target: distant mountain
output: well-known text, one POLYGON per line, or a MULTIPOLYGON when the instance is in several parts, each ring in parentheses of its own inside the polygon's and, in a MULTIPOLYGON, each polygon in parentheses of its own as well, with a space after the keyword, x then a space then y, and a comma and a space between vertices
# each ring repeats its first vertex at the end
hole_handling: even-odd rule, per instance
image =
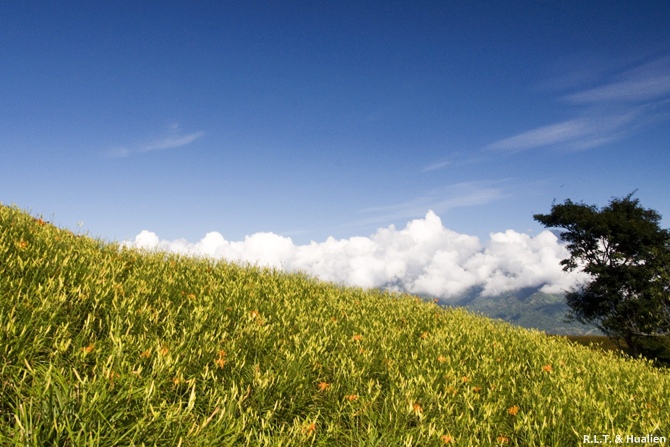
POLYGON ((464 307, 472 311, 480 313, 492 318, 503 320, 522 327, 536 329, 552 334, 575 335, 602 334, 599 330, 592 326, 583 325, 577 322, 566 322, 565 318, 569 310, 563 295, 556 295, 540 292, 538 288, 527 288, 494 296, 482 296, 481 289, 473 290, 458 298, 446 300, 439 300, 440 304, 457 307, 464 307))

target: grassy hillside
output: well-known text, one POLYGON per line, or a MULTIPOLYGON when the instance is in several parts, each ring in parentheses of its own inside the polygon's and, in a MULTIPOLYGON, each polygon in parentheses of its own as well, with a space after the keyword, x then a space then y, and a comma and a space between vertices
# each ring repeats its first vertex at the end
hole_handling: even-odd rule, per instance
POLYGON ((331 285, 300 275, 158 253, 142 253, 60 230, 15 208, 0 206, 0 445, 296 446, 300 445, 341 446, 537 445, 558 446, 579 445, 587 435, 670 435, 670 375, 641 361, 622 359, 457 309, 447 309, 412 297, 331 285))

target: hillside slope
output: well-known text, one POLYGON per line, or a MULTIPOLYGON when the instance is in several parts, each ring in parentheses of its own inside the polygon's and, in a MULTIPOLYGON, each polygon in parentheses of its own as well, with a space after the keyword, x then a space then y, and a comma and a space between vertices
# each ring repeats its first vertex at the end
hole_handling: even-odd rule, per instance
POLYGON ((565 318, 569 310, 564 296, 542 293, 537 287, 505 293, 497 296, 484 296, 476 291, 472 291, 467 295, 454 300, 444 301, 448 304, 464 307, 469 310, 480 313, 495 319, 500 319, 525 328, 540 330, 550 334, 579 335, 596 335, 601 334, 597 328, 581 324, 577 322, 566 322, 565 318))
POLYGON ((310 445, 427 446, 450 445, 533 445, 566 446, 582 444, 585 436, 670 435, 670 376, 644 362, 618 358, 456 309, 446 309, 418 298, 335 286, 301 275, 166 254, 139 252, 64 231, 13 207, 0 206, 0 445, 224 445, 310 445))

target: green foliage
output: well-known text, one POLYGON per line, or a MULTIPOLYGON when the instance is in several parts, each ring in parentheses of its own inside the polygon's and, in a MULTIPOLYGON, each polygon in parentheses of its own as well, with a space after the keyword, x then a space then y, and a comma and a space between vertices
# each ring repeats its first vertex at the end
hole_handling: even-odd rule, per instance
POLYGON ((566 299, 574 317, 581 322, 595 325, 610 337, 624 339, 634 355, 639 352, 641 337, 655 337, 667 335, 670 331, 670 231, 659 227, 661 217, 656 211, 643 208, 631 193, 626 197, 612 199, 608 206, 599 209, 592 205, 576 204, 568 200, 564 204, 553 205, 550 214, 538 214, 533 217, 547 227, 557 227, 567 229, 561 235, 568 243, 567 247, 571 254, 570 258, 562 261, 565 270, 581 269, 593 278, 580 288, 567 294, 566 299))
POLYGON ((235 446, 314 446, 575 445, 590 434, 670 434, 670 376, 646 362, 594 352, 563 340, 408 296, 334 286, 302 275, 161 253, 139 252, 63 231, 12 207, 0 206, 0 445, 114 446, 118 445, 235 446))

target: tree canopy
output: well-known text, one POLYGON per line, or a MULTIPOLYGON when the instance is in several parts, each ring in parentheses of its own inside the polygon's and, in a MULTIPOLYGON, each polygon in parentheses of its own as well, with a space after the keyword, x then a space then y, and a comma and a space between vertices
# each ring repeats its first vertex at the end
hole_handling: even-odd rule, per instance
POLYGON ((561 262, 566 271, 580 269, 589 274, 591 279, 566 295, 571 317, 583 323, 593 324, 611 338, 624 338, 632 355, 638 354, 641 338, 665 336, 670 335, 670 230, 660 228, 661 215, 654 210, 643 208, 632 193, 622 198, 613 198, 608 205, 602 208, 568 200, 561 204, 553 204, 549 214, 535 214, 533 218, 545 226, 566 229, 560 235, 566 243, 571 256, 561 262))

